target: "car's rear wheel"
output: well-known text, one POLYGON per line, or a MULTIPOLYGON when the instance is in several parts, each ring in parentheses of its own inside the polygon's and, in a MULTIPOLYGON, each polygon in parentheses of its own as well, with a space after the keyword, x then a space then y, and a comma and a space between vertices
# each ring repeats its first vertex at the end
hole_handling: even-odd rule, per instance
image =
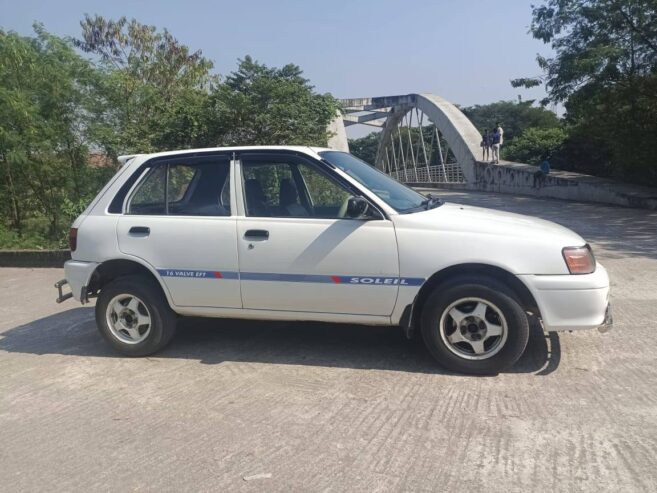
POLYGON ((529 335, 529 326, 527 316, 516 296, 501 283, 493 279, 464 277, 452 280, 437 287, 427 299, 422 313, 421 328, 424 341, 430 352, 439 363, 447 368, 457 372, 473 374, 495 374, 511 366, 520 358, 526 347, 529 335))
POLYGON ((102 288, 96 305, 96 320, 100 333, 112 347, 121 353, 130 356, 144 356, 157 352, 169 343, 175 333, 176 315, 170 308, 159 286, 145 276, 127 276, 113 280, 102 288))

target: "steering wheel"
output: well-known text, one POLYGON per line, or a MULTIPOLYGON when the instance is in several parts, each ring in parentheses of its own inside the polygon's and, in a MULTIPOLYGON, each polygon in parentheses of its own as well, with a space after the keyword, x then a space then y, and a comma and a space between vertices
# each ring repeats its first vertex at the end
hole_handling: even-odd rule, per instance
POLYGON ((340 218, 345 218, 348 209, 349 201, 352 197, 351 195, 347 197, 346 197, 342 204, 341 204, 337 217, 340 218))

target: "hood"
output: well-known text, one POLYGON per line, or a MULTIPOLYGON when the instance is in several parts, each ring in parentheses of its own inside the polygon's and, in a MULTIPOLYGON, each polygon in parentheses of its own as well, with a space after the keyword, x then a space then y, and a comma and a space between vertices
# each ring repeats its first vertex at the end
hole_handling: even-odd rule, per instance
POLYGON ((437 208, 412 214, 397 216, 405 223, 412 223, 413 227, 452 232, 474 233, 480 235, 490 235, 517 238, 531 239, 532 243, 536 242, 557 243, 560 248, 564 246, 579 246, 586 243, 581 236, 565 227, 549 221, 530 216, 484 208, 450 203, 446 203, 437 208))

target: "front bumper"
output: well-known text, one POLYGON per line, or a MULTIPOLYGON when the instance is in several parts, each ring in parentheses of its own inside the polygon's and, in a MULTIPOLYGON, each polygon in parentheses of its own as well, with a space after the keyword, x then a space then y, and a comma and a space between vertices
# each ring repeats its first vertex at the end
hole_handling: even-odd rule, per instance
POLYGON ((56 301, 60 303, 72 297, 79 302, 84 303, 88 302, 87 295, 87 289, 92 275, 96 268, 100 264, 93 262, 85 262, 73 260, 69 260, 64 264, 65 274, 65 278, 55 284, 55 286, 58 290, 58 297, 56 301), (68 284, 71 291, 70 293, 63 293, 63 287, 68 284))
POLYGON ((602 265, 598 264, 595 272, 587 275, 524 275, 518 276, 525 284, 531 292, 538 306, 545 331, 551 331, 578 330, 600 328, 602 332, 610 330, 613 324, 609 299, 609 280, 607 272, 602 265))

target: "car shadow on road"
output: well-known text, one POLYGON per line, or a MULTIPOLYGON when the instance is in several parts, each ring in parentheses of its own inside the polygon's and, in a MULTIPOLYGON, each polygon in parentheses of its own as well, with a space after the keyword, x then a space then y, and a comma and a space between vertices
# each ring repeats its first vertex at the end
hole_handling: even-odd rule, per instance
MULTIPOLYGON (((272 322, 217 319, 183 318, 173 342, 154 357, 198 360, 202 364, 218 364, 226 361, 386 370, 436 374, 450 374, 435 363, 420 341, 406 339, 399 328, 304 322, 272 322)), ((0 336, 0 349, 10 353, 49 354, 94 357, 119 357, 100 336, 95 325, 93 309, 82 307, 55 314, 3 332, 0 336)), ((509 372, 546 375, 556 370, 560 360, 559 338, 556 334, 545 335, 538 324, 534 321, 526 353, 509 372)))

